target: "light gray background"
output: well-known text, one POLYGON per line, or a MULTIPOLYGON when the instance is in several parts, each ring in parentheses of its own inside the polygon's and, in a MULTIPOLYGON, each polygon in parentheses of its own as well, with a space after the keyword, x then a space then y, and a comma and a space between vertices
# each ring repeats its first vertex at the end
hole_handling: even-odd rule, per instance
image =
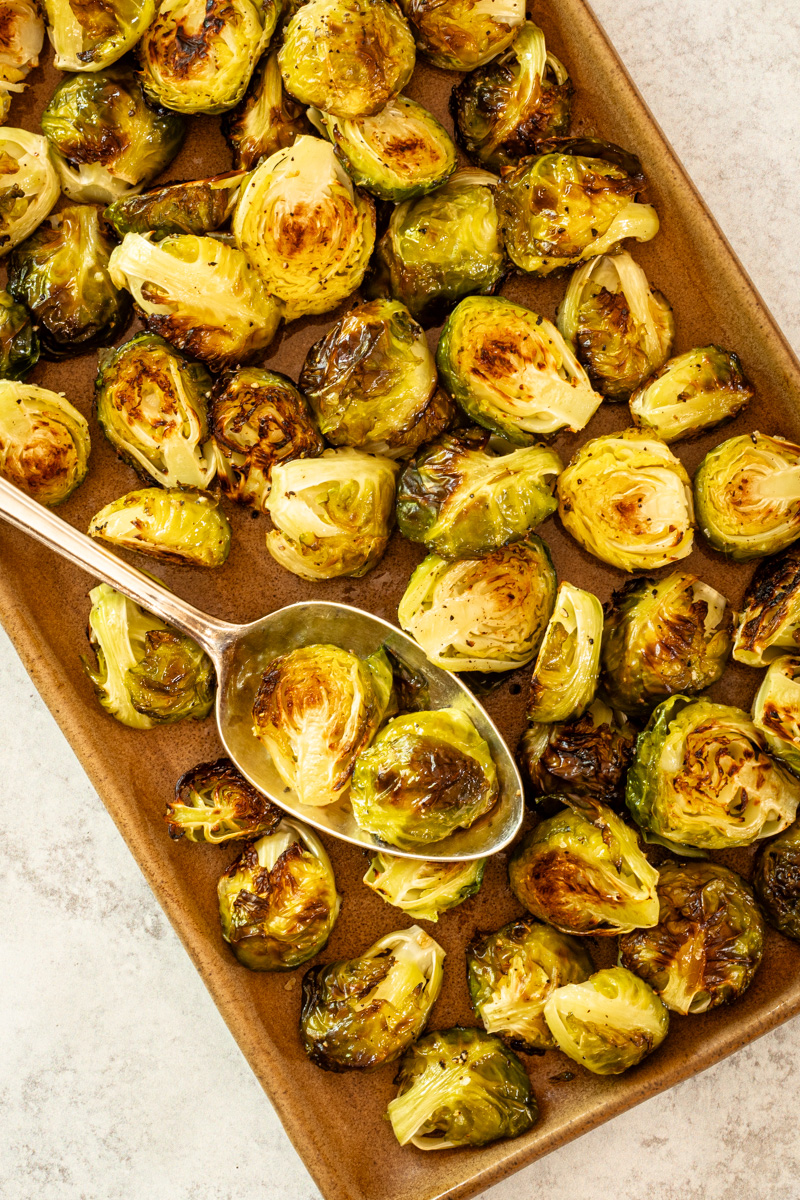
MULTIPOLYGON (((4 637, 0 634, 0 829, 0 1166, 0 1198, 9 1200, 317 1200, 319 1194, 107 815, 4 637)), ((595 0, 595 8, 650 106, 794 347, 800 351, 800 99, 800 6, 796 0, 649 0, 595 0)), ((796 1082, 800 1075, 800 1022, 794 1020, 718 1066, 591 1133, 486 1193, 490 1200, 625 1199, 645 1196, 658 1200, 797 1200, 800 1189, 800 1141, 796 1082)))

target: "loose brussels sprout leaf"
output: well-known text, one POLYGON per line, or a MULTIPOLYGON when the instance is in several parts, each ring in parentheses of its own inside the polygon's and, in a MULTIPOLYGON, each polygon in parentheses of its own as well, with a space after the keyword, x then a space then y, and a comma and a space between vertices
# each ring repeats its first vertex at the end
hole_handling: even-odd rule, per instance
POLYGON ((796 545, 758 565, 745 594, 743 611, 739 612, 732 653, 735 660, 755 667, 765 666, 786 651, 797 651, 800 646, 800 546, 796 545))
POLYGON ((44 0, 49 36, 55 51, 54 64, 59 70, 93 72, 109 67, 135 46, 155 15, 155 0, 44 0))
POLYGON ((725 597, 693 575, 676 571, 661 579, 642 577, 631 580, 614 593, 606 611, 602 648, 603 688, 614 706, 631 715, 647 716, 657 702, 677 693, 699 693, 721 678, 731 650, 733 616, 725 597))
POLYGON ((606 1075, 620 1074, 639 1063, 659 1046, 668 1032, 669 1012, 650 986, 624 967, 614 967, 599 971, 582 983, 571 984, 557 990, 545 1004, 545 1019, 558 1048, 569 1057, 595 1074, 606 1075))
POLYGON ((638 737, 634 762, 627 779, 627 804, 639 825, 670 842, 707 849, 724 849, 747 845, 781 831, 794 820, 800 797, 800 781, 769 758, 764 740, 747 714, 732 706, 676 695, 656 707, 644 732, 638 737))
POLYGON ((468 156, 480 165, 496 171, 534 153, 538 140, 566 133, 569 127, 573 89, 564 65, 546 50, 544 33, 533 22, 527 21, 517 29, 512 44, 490 63, 466 76, 451 92, 450 107, 457 138, 468 156))
POLYGON ((8 292, 0 290, 0 380, 22 380, 39 360, 40 348, 39 340, 30 315, 23 305, 16 302, 8 292))
POLYGON ((370 744, 386 715, 395 710, 392 669, 382 651, 363 659, 334 645, 318 644, 297 649, 274 659, 264 673, 253 704, 253 732, 267 750, 279 775, 304 805, 322 806, 336 802, 347 790, 358 755, 370 744))
POLYGON ((487 859, 447 862, 402 858, 379 851, 373 857, 362 881, 385 901, 413 918, 437 923, 441 914, 454 908, 479 891, 482 882, 487 859))
POLYGON ((551 434, 565 428, 574 432, 584 428, 602 401, 555 326, 533 312, 504 298, 471 296, 461 301, 444 326, 437 350, 437 364, 447 390, 474 421, 515 444, 532 444, 536 437, 551 434))
POLYGON ((108 585, 100 584, 89 593, 92 606, 89 617, 88 638, 97 659, 96 667, 85 658, 82 663, 103 708, 123 724, 135 729, 145 729, 186 719, 203 720, 213 707, 215 680, 212 662, 191 639, 178 633, 108 585))
POLYGON ((594 700, 600 668, 600 655, 603 630, 603 610, 600 601, 590 593, 565 582, 559 585, 554 605, 534 667, 531 679, 527 713, 530 722, 549 723, 580 717, 594 700))
POLYGON ((41 13, 36 0, 3 0, 2 11, 2 42, 0 46, 0 124, 6 119, 10 107, 12 94, 24 91, 24 82, 30 70, 38 64, 43 45, 45 28, 41 13))
POLYGON ((800 776, 800 657, 787 655, 773 660, 767 670, 753 703, 752 715, 755 726, 763 736, 771 753, 778 758, 796 774, 800 776))
POLYGON ((177 841, 185 836, 188 841, 217 844, 272 833, 282 820, 284 814, 244 778, 229 758, 224 757, 212 762, 200 763, 182 775, 176 784, 174 799, 168 803, 165 818, 170 837, 177 841))
POLYGON ((139 195, 127 195, 117 200, 106 209, 104 215, 121 239, 127 233, 153 233, 157 239, 173 234, 192 234, 199 235, 216 230, 229 218, 238 197, 239 190, 247 175, 245 171, 235 171, 203 180, 165 184, 139 195))
POLYGON ((294 144, 298 137, 312 132, 312 128, 306 117, 304 108, 288 95, 283 87, 276 50, 261 58, 245 96, 239 105, 223 119, 223 130, 232 151, 235 168, 250 171, 258 161, 294 144))
POLYGON ((561 793, 566 798, 586 797, 601 801, 615 808, 624 804, 626 773, 632 758, 635 737, 630 726, 624 717, 620 720, 604 702, 596 699, 580 718, 549 724, 532 724, 522 737, 518 752, 518 759, 527 783, 535 798, 561 793))
POLYGON ((130 300, 126 293, 118 289, 112 276, 110 258, 114 245, 110 229, 102 219, 101 210, 91 204, 66 207, 48 217, 28 239, 13 250, 8 263, 8 291, 30 310, 35 319, 43 352, 51 359, 79 355, 101 343, 113 340, 124 328, 130 316, 130 300))
POLYGON ((231 528, 216 499, 209 494, 178 489, 168 490, 152 487, 131 492, 106 505, 92 518, 87 531, 92 537, 169 562, 208 567, 221 567, 227 559, 230 547, 231 528))
POLYGON ((5 127, 0 129, 0 257, 6 255, 12 248, 30 235, 50 212, 60 194, 59 178, 49 155, 47 140, 42 136, 20 129, 5 127))
POLYGON ((213 448, 208 435, 206 400, 211 388, 211 377, 202 365, 187 360, 158 334, 141 333, 114 350, 101 351, 95 389, 95 404, 99 424, 118 454, 141 474, 168 488, 182 487, 202 489, 209 487, 216 472, 213 448))
POLYGON ((800 537, 800 446, 778 437, 771 437, 757 432, 731 438, 711 450, 702 461, 694 478, 694 490, 699 528, 713 548, 737 561, 746 561, 783 550, 800 537))
POLYGON ((313 1063, 324 1069, 337 1072, 355 1069, 372 1069, 396 1060, 420 1036, 441 989, 445 954, 441 946, 418 926, 384 936, 358 957, 310 969, 304 976, 300 1030, 304 1049, 313 1063))
MULTIPOLYGON (((621 251, 613 255, 601 255, 582 264, 573 274, 558 312, 558 329, 584 367, 593 386, 611 401, 624 400, 667 361, 674 336, 674 321, 671 307, 661 292, 651 288, 645 273, 627 252, 621 251)), ((656 433, 666 441, 673 440, 654 426, 656 433)), ((650 424, 638 420, 634 414, 635 424, 650 424)))
POLYGON ((736 873, 712 862, 677 863, 668 861, 660 867, 658 889, 660 909, 658 925, 651 929, 633 931, 620 939, 620 964, 646 981, 669 1009, 682 1014, 701 1013, 737 999, 748 988, 761 961, 765 930, 763 920, 750 889, 736 873))
POLYGON ((557 488, 559 515, 567 531, 588 551, 611 565, 628 571, 657 569, 686 557, 692 551, 694 518, 691 485, 683 465, 664 443, 643 431, 629 428, 619 433, 598 437, 582 445, 559 477, 557 488))
POLYGON ((298 384, 311 403, 323 434, 333 445, 347 445, 395 459, 405 458, 450 425, 457 409, 439 388, 435 363, 424 334, 401 302, 380 299, 352 308, 308 352, 298 384))
POLYGON ((511 542, 522 539, 553 512, 556 506, 551 487, 563 464, 556 453, 542 446, 525 447, 506 454, 495 454, 485 449, 488 436, 483 430, 469 430, 445 435, 421 450, 403 472, 398 485, 397 516, 399 531, 410 540, 421 542, 436 554, 449 558, 478 557, 511 542))
POLYGON ((504 1137, 513 1138, 527 1132, 538 1119, 538 1107, 522 1062, 498 1038, 476 1029, 456 1027, 430 1033, 411 1046, 401 1062, 396 1081, 399 1085, 398 1095, 387 1106, 387 1115, 400 1146, 410 1144, 422 1150, 436 1150, 467 1146, 481 1146, 504 1137))
POLYGON ((282 318, 282 304, 270 294, 260 276, 240 250, 212 237, 173 234, 156 243, 141 234, 129 233, 112 254, 109 267, 116 286, 128 288, 149 331, 160 333, 179 348, 207 363, 213 371, 232 368, 269 346, 282 318))
POLYGON ((218 882, 218 896, 222 934, 240 963, 253 971, 286 971, 295 969, 321 951, 327 942, 338 915, 341 899, 337 892, 332 866, 322 843, 312 830, 299 822, 284 818, 272 833, 249 844, 218 882))
POLYGON ((272 465, 270 494, 265 505, 275 527, 266 535, 267 551, 281 566, 302 578, 313 580, 331 579, 343 576, 361 577, 377 564, 386 549, 393 521, 396 464, 389 459, 350 449, 325 450, 320 457, 293 460, 272 465))
POLYGON ((733 418, 749 403, 754 394, 754 389, 745 376, 737 356, 714 345, 689 351, 666 362, 651 378, 641 384, 630 398, 630 410, 634 424, 652 431, 666 442, 674 442, 689 437, 733 418))
POLYGON ((0 475, 43 504, 53 506, 65 501, 86 476, 90 448, 90 437, 87 421, 63 396, 36 386, 4 380, 0 383, 0 475))
POLYGON ((533 534, 523 541, 497 549, 481 558, 451 562, 432 553, 414 571, 398 608, 399 624, 419 642, 432 664, 451 671, 503 672, 525 666, 534 658, 555 602, 556 577, 547 547, 533 534))
POLYGON ((486 63, 508 47, 525 20, 525 0, 502 0, 501 4, 492 0, 451 0, 446 5, 439 0, 400 0, 400 4, 414 34, 418 50, 435 66, 458 71, 469 71, 486 63))
POLYGON ((592 974, 593 965, 587 952, 578 941, 528 916, 506 924, 495 933, 475 935, 466 949, 468 985, 473 1006, 488 1033, 500 1035, 516 1050, 531 1053, 555 1047, 555 1042, 546 1025, 543 1014, 545 1003, 557 988, 573 983, 583 982, 592 974))
POLYGON ((800 827, 795 824, 765 845, 756 856, 753 884, 757 898, 771 924, 787 937, 800 942, 800 827))

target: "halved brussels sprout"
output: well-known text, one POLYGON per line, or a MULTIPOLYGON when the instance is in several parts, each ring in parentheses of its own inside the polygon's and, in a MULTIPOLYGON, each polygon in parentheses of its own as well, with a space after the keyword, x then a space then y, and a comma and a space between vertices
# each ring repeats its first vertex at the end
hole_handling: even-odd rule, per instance
POLYGON ((658 889, 660 908, 658 925, 648 930, 636 930, 621 938, 619 948, 619 963, 646 981, 669 1009, 685 1015, 705 1012, 739 998, 751 983, 762 957, 765 926, 750 889, 736 873, 712 862, 679 863, 668 861, 660 867, 658 889))
POLYGON ((445 952, 437 942, 417 925, 381 938, 356 958, 311 968, 304 976, 300 1030, 304 1049, 314 1064, 329 1071, 369 1070, 394 1061, 420 1036, 433 1006, 441 990, 445 952))
POLYGON ((573 89, 565 67, 557 58, 546 50, 544 33, 534 22, 527 21, 517 28, 511 45, 485 66, 469 74, 451 91, 450 108, 457 138, 468 156, 481 165, 497 171, 535 152, 537 143, 540 139, 567 133, 569 127, 573 89))
POLYGON ((64 502, 85 478, 90 450, 90 435, 87 421, 63 396, 33 385, 3 380, 0 384, 0 475, 43 504, 53 506, 64 502))
POLYGON ((292 460, 272 465, 270 494, 265 505, 275 527, 266 536, 267 551, 281 566, 302 578, 313 580, 330 579, 345 576, 361 577, 377 564, 386 549, 393 521, 396 464, 388 458, 366 454, 354 449, 324 450, 320 457, 292 460))
POLYGON ((564 138, 562 148, 525 159, 502 176, 496 195, 507 253, 518 268, 540 277, 608 252, 630 236, 641 242, 651 240, 659 230, 659 218, 653 206, 635 201, 644 184, 639 161, 618 148, 592 139, 572 142, 564 138))
POLYGON ((155 0, 44 0, 49 36, 55 51, 54 64, 59 70, 92 72, 101 70, 113 64, 137 43, 154 16, 156 8, 155 0))
POLYGON ((211 236, 171 235, 156 243, 141 234, 129 233, 111 255, 110 270, 114 283, 131 291, 138 311, 150 332, 160 333, 180 349, 208 363, 212 370, 230 369, 264 349, 271 343, 282 317, 282 305, 268 291, 258 273, 240 250, 211 236))
POLYGON ((399 909, 411 917, 436 923, 441 914, 454 908, 479 891, 482 882, 487 859, 448 862, 403 858, 379 851, 373 857, 362 881, 386 902, 399 909))
POLYGON ((127 195, 117 200, 106 209, 104 215, 121 239, 127 233, 153 233, 157 239, 172 234, 192 234, 199 235, 216 230, 229 218, 238 197, 240 187, 247 177, 245 171, 234 171, 206 179, 166 184, 138 195, 127 195))
POLYGON ((753 702, 752 715, 755 726, 763 736, 771 753, 780 760, 796 774, 800 776, 800 657, 786 655, 771 661, 753 702))
POLYGON ((782 933, 796 941, 800 941, 800 826, 795 824, 763 846, 756 857, 753 879, 755 894, 769 922, 782 933))
POLYGON ((441 840, 460 828, 468 828, 492 809, 498 798, 497 772, 488 746, 464 712, 448 708, 432 711, 409 713, 394 718, 381 730, 370 747, 358 756, 353 774, 350 797, 354 816, 360 828, 388 845, 411 851, 441 840))
POLYGON ((796 652, 800 649, 800 546, 794 545, 780 554, 767 559, 758 566, 745 593, 743 610, 738 614, 738 625, 735 633, 732 654, 735 660, 750 666, 763 667, 787 651, 796 652))
POLYGON ((678 441, 713 427, 736 416, 752 400, 754 389, 745 376, 738 356, 713 345, 689 351, 669 360, 652 377, 641 384, 630 398, 630 411, 635 425, 650 430, 667 442, 678 441))
POLYGON ((467 946, 467 978, 472 1004, 488 1033, 500 1035, 517 1051, 533 1053, 555 1047, 555 1042, 546 1025, 543 1014, 545 1004, 555 990, 568 984, 584 982, 593 973, 593 964, 584 947, 576 940, 530 917, 514 920, 492 934, 476 934, 467 946))
POLYGON ((351 308, 308 352, 298 384, 311 403, 324 436, 334 445, 347 445, 396 459, 408 457, 451 423, 457 409, 439 388, 435 363, 424 334, 403 304, 396 301, 380 299, 351 308))
POLYGON ((421 645, 430 662, 446 670, 494 672, 511 670, 527 665, 536 654, 555 603, 556 577, 548 550, 538 537, 531 535, 524 540, 496 550, 478 559, 451 561, 429 554, 415 570, 398 607, 399 624, 421 645))
POLYGON ((612 967, 597 972, 585 982, 572 984, 556 990, 545 1006, 545 1019, 558 1048, 569 1057, 595 1074, 606 1075, 620 1074, 636 1065, 657 1048, 668 1034, 669 1012, 650 985, 623 967, 612 967))
POLYGON ((176 841, 185 836, 188 841, 216 844, 253 837, 273 832, 283 818, 283 813, 262 793, 250 784, 226 756, 212 762, 200 763, 183 774, 176 783, 174 798, 168 802, 165 817, 169 836, 176 841))
MULTIPOLYGON (((242 190, 233 217, 232 227, 236 242, 259 271, 269 291, 286 304, 286 320, 327 312, 349 296, 362 282, 376 238, 374 202, 356 190, 328 142, 320 138, 301 136, 290 146, 261 161, 242 190)), ((312 6, 309 2, 301 11, 305 12, 312 6)))
POLYGON ((370 744, 385 717, 395 710, 392 669, 385 654, 380 651, 362 660, 349 651, 333 645, 317 644, 297 649, 273 659, 263 676, 253 703, 253 731, 270 756, 279 775, 304 805, 321 806, 334 803, 347 791, 358 755, 370 744))
POLYGON ((95 390, 95 403, 98 422, 119 456, 141 474, 168 488, 182 487, 202 489, 210 487, 216 471, 213 448, 208 433, 206 400, 211 388, 211 377, 202 365, 188 360, 158 335, 144 332, 115 349, 100 352, 95 390))
POLYGON ((694 516, 691 485, 684 466, 664 443, 643 431, 632 428, 596 438, 582 445, 559 477, 557 487, 559 515, 567 531, 589 552, 611 565, 628 571, 657 569, 686 557, 692 551, 694 516))
POLYGON ((397 6, 390 0, 307 0, 295 13, 285 30, 283 43, 277 55, 285 89, 296 99, 337 117, 356 118, 378 113, 400 92, 411 77, 415 63, 414 39, 397 6))
POLYGON ((93 684, 100 704, 119 722, 132 728, 145 729, 186 719, 203 720, 213 708, 215 677, 212 662, 193 640, 179 633, 108 585, 100 584, 89 593, 92 606, 89 617, 88 638, 97 659, 96 667, 87 659, 82 660, 87 675, 93 684))
POLYGON ((671 843, 709 849, 724 849, 747 845, 781 831, 794 820, 800 797, 800 781, 769 758, 764 740, 746 712, 732 706, 676 695, 660 704, 653 713, 644 732, 638 737, 634 762, 627 779, 627 805, 640 826, 671 843))
POLYGON ((536 660, 531 678, 527 714, 530 722, 551 723, 580 717, 590 705, 596 692, 600 666, 600 655, 603 630, 603 608, 596 596, 564 581, 559 586, 554 605, 536 660))
POLYGON ((632 758, 635 738, 632 730, 625 718, 620 719, 602 700, 595 700, 580 718, 549 724, 532 724, 523 735, 518 752, 518 761, 535 798, 560 794, 567 798, 586 797, 604 802, 615 808, 624 804, 626 773, 632 758))
POLYGON ((41 12, 36 0, 4 0, 2 8, 2 43, 0 47, 0 123, 4 120, 10 107, 11 94, 24 91, 25 86, 23 82, 32 68, 38 65, 44 41, 45 27, 41 12))
POLYGON ((496 454, 486 449, 489 434, 477 428, 442 436, 420 451, 403 472, 398 485, 397 519, 400 532, 410 540, 420 542, 437 554, 447 558, 476 557, 525 537, 556 509, 551 487, 563 464, 555 452, 543 446, 525 447, 506 454, 496 454))
POLYGON ((387 1105, 387 1115, 400 1146, 410 1144, 422 1150, 436 1150, 467 1146, 481 1146, 501 1138, 513 1138, 526 1133, 538 1119, 538 1107, 526 1072, 518 1057, 497 1038, 477 1029, 455 1027, 427 1034, 409 1049, 401 1062, 396 1081, 399 1085, 398 1095, 387 1105))
POLYGON ((0 258, 31 234, 50 212, 60 194, 59 177, 50 158, 47 140, 42 136, 20 129, 1 127, 0 132, 0 258))
POLYGON ((261 57, 245 96, 240 104, 223 119, 223 130, 233 153, 234 167, 250 171, 258 161, 294 144, 299 136, 313 133, 305 114, 305 109, 287 94, 283 87, 276 49, 261 57))
POLYGON ((692 694, 701 692, 721 678, 731 650, 733 615, 724 596, 691 574, 676 571, 661 579, 642 577, 631 580, 612 594, 612 602, 606 609, 602 648, 603 686, 613 705, 632 715, 646 716, 658 702, 677 692, 692 694))
POLYGON ((248 845, 241 855, 221 877, 217 886, 222 934, 240 963, 252 971, 290 971, 303 964, 322 950, 328 941, 339 912, 341 899, 337 892, 332 866, 322 843, 313 831, 298 821, 284 818, 273 832, 248 845))
MULTIPOLYGON (((593 386, 611 401, 624 400, 667 361, 674 337, 674 321, 671 307, 661 292, 651 288, 645 273, 626 251, 610 255, 604 254, 583 263, 573 274, 558 312, 557 323, 561 334, 584 367, 593 386)), ((667 441, 672 440, 656 428, 655 432, 667 441)), ((635 424, 649 424, 638 420, 634 412, 635 424)))
POLYGON ((537 314, 502 297, 469 296, 460 302, 445 324, 437 349, 437 364, 445 386, 471 419, 515 444, 532 444, 536 437, 551 434, 565 428, 573 432, 583 429, 597 410, 603 398, 591 388, 588 377, 554 325, 537 314))
POLYGON ((30 314, 24 306, 16 302, 8 292, 0 290, 0 379, 9 380, 22 380, 39 360, 40 348, 39 340, 30 314))
POLYGON ((92 518, 87 531, 90 535, 126 549, 133 550, 167 562, 209 567, 221 567, 227 559, 230 547, 231 528, 216 499, 209 494, 178 489, 170 490, 152 487, 130 492, 105 506, 92 518))
POLYGON ((469 71, 488 62, 509 46, 525 18, 525 0, 448 0, 447 4, 438 0, 399 0, 416 40, 417 49, 435 66, 456 71, 469 71))

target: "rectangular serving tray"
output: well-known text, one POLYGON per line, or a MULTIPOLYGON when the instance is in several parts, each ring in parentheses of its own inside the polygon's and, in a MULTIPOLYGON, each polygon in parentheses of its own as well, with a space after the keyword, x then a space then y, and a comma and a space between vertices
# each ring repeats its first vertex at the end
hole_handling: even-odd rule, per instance
MULTIPOLYGON (((394 1092, 391 1066, 372 1074, 329 1075, 307 1062, 297 1037, 301 972, 273 976, 250 973, 237 964, 220 937, 215 882, 237 853, 235 848, 174 843, 166 836, 162 813, 178 775, 197 761, 215 758, 220 750, 212 722, 145 732, 127 730, 101 711, 81 668, 90 579, 0 523, 0 617, 32 679, 77 754, 326 1200, 427 1200, 468 1197, 648 1097, 701 1070, 800 1011, 800 947, 771 933, 757 979, 739 1004, 705 1016, 673 1019, 669 1037, 657 1053, 622 1078, 596 1078, 554 1052, 526 1059, 542 1114, 528 1136, 476 1150, 428 1153, 398 1147, 382 1113, 394 1092)), ((560 0, 533 8, 551 49, 567 66, 576 88, 576 131, 599 134, 640 154, 663 226, 656 240, 632 252, 675 307, 678 351, 714 341, 738 352, 758 392, 754 405, 726 429, 676 448, 691 473, 706 451, 723 437, 753 429, 800 437, 800 366, 673 153, 587 5, 580 0, 560 0)), ((311 596, 353 602, 390 620, 420 551, 395 535, 385 558, 365 579, 310 585, 280 571, 264 551, 265 519, 227 505, 235 531, 230 561, 218 572, 166 567, 158 571, 175 590, 220 617, 246 622, 278 606, 311 596)), ((493 929, 520 913, 506 886, 506 854, 491 860, 482 892, 430 928, 447 952, 444 990, 431 1018, 432 1028, 475 1023, 464 982, 464 945, 475 929, 493 929)), ((344 904, 324 960, 348 956, 407 921, 360 884, 367 863, 359 849, 327 840, 344 904)), ((134 474, 119 462, 91 416, 93 448, 88 478, 60 513, 81 529, 100 506, 137 485, 134 474)), ((607 599, 622 575, 580 551, 552 518, 539 531, 550 546, 559 574, 607 599)), ((196 118, 169 178, 194 178, 229 168, 229 159, 215 119, 196 118)), ((37 367, 32 381, 64 392, 89 417, 96 356, 80 360, 37 367)), ((270 351, 269 364, 295 377, 308 348, 332 323, 336 314, 290 326, 270 351)), ((732 567, 700 545, 684 564, 739 603, 751 569, 732 567)), ((522 672, 486 703, 513 746, 523 725, 522 672)), ((552 318, 566 283, 513 279, 503 293, 552 318)), ((48 65, 14 106, 13 122, 34 130, 59 75, 48 65)), ((447 100, 454 76, 420 66, 409 90, 448 124, 447 100)), ((555 444, 566 460, 582 440, 627 425, 627 407, 605 404, 583 435, 563 437, 555 444)), ((758 674, 732 663, 713 695, 749 707, 758 674)), ((601 938, 590 945, 598 966, 610 962, 614 948, 601 938)), ((746 872, 750 853, 722 855, 729 865, 746 872)))

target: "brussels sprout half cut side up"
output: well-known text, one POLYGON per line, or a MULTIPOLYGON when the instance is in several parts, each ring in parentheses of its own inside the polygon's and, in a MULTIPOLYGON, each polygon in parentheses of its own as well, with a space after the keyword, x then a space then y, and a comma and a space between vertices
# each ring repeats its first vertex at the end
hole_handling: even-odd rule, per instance
POLYGON ((739 612, 732 653, 734 660, 755 667, 763 667, 786 652, 797 652, 800 648, 800 546, 794 545, 782 553, 763 561, 756 569, 744 597, 743 610, 739 612))
POLYGON ((581 717, 594 699, 600 668, 600 656, 603 627, 603 608, 597 597, 568 583, 561 583, 536 661, 531 679, 527 713, 530 722, 550 723, 581 717))
POLYGON ((580 718, 546 724, 531 724, 523 735, 518 750, 517 757, 531 799, 537 808, 539 798, 557 796, 576 799, 582 797, 601 801, 616 809, 624 806, 626 773, 632 759, 635 736, 627 720, 597 698, 580 718))
POLYGON ((451 0, 444 5, 438 0, 400 0, 400 4, 413 32, 417 48, 434 66, 455 71, 469 71, 488 62, 509 46, 525 19, 525 0, 451 0))
POLYGON ((233 210, 241 185, 248 178, 245 171, 234 171, 206 179, 165 184, 138 195, 128 195, 117 200, 106 209, 104 216, 121 239, 128 233, 152 233, 159 239, 172 234, 190 234, 201 235, 216 230, 227 220, 233 210))
POLYGON ((87 532, 92 536, 129 550, 134 550, 165 562, 208 567, 220 567, 226 562, 230 548, 231 528, 216 499, 211 494, 178 489, 168 490, 152 487, 131 492, 108 504, 91 519, 87 532))
POLYGON ((312 968, 304 975, 300 1032, 305 1051, 315 1065, 329 1071, 369 1070, 394 1061, 420 1036, 441 990, 445 952, 437 942, 418 926, 384 936, 356 958, 312 968))
POLYGON ((22 92, 25 86, 23 82, 32 68, 38 65, 44 41, 45 27, 41 12, 36 0, 3 0, 3 42, 0 48, 0 121, 4 120, 10 106, 12 93, 22 92))
POLYGON ((8 292, 0 290, 0 380, 22 380, 39 360, 40 348, 39 340, 30 314, 24 306, 16 302, 8 292))
POLYGON ((230 759, 224 757, 212 762, 200 763, 183 774, 176 783, 174 798, 168 803, 165 815, 169 836, 175 841, 184 837, 189 841, 216 844, 255 837, 273 832, 285 815, 243 777, 230 759))
POLYGON ((155 0, 90 0, 79 4, 66 0, 44 0, 49 36, 55 51, 54 65, 61 71, 96 72, 109 67, 135 46, 154 17, 156 8, 155 0))
POLYGON ((362 882, 386 902, 414 919, 420 919, 436 923, 441 914, 456 907, 480 890, 487 860, 483 858, 458 862, 448 862, 403 858, 379 850, 372 859, 362 882))
POLYGON ((0 475, 46 506, 55 506, 66 500, 85 478, 90 450, 90 435, 87 421, 63 396, 36 386, 4 380, 0 383, 0 475))
POLYGON ((764 845, 756 857, 753 882, 756 897, 770 923, 782 933, 796 941, 800 941, 800 826, 795 824, 764 845))
POLYGON ((764 738, 771 754, 781 760, 791 771, 800 777, 800 656, 785 655, 773 660, 768 668, 753 702, 752 713, 754 724, 764 738))
POLYGON ((0 258, 30 235, 49 214, 60 194, 60 184, 58 174, 50 158, 47 140, 42 136, 20 129, 1 127, 0 132, 0 258))
POLYGON ((689 351, 669 360, 630 397, 630 410, 634 424, 652 431, 668 443, 687 438, 733 418, 749 403, 754 394, 754 389, 745 376, 737 356, 714 345, 689 351))
POLYGON ((238 106, 223 119, 223 131, 231 149, 235 168, 250 171, 258 161, 294 144, 299 136, 312 134, 312 128, 306 117, 304 107, 287 94, 283 86, 278 62, 277 51, 273 51, 261 57, 244 98, 238 106))

